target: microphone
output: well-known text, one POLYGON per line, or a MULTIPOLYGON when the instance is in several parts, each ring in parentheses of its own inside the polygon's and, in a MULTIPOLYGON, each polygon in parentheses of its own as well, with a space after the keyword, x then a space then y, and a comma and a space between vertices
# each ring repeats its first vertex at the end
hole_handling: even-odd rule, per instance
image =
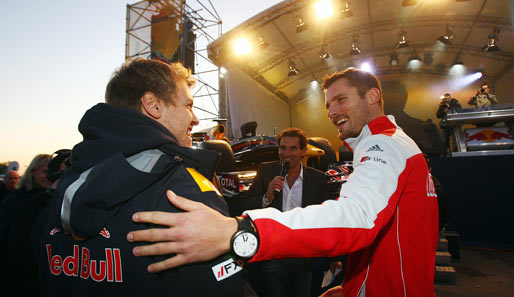
MULTIPOLYGON (((289 162, 285 161, 282 165, 281 172, 280 170, 280 175, 281 177, 285 177, 290 167, 290 166, 289 162)), ((279 194, 280 195, 282 191, 277 189, 275 189, 274 192, 274 198, 277 198, 279 194)))

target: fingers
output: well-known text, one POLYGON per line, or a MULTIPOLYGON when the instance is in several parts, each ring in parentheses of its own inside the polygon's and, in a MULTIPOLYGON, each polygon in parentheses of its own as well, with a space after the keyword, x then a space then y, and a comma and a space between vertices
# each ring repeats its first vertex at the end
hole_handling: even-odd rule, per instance
POLYGON ((173 257, 167 259, 160 262, 154 263, 148 266, 147 268, 149 273, 154 273, 181 266, 185 264, 187 264, 187 258, 180 254, 173 257))
POLYGON ((177 220, 180 218, 181 213, 170 213, 158 211, 152 211, 148 212, 138 212, 134 214, 132 218, 134 222, 141 223, 151 223, 153 224, 170 226, 176 225, 177 220))
POLYGON ((174 205, 179 208, 185 211, 192 211, 203 207, 205 206, 201 203, 193 201, 177 195, 172 191, 167 189, 166 194, 167 196, 169 201, 174 205))
POLYGON ((180 244, 175 242, 160 242, 155 244, 139 246, 133 248, 133 254, 136 256, 162 255, 174 254, 178 254, 182 252, 183 248, 180 248, 180 244))
POLYGON ((154 228, 152 229, 147 229, 129 232, 127 235, 127 240, 130 242, 149 242, 170 241, 175 240, 177 236, 174 232, 176 230, 169 228, 154 228))

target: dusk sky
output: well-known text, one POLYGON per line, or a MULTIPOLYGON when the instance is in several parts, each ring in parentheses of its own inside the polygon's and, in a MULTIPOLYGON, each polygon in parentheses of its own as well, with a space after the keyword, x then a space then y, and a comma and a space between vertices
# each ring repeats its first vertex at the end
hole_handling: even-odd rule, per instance
MULTIPOLYGON (((104 101, 105 87, 114 69, 120 66, 124 61, 125 47, 126 5, 136 3, 116 0, 100 1, 33 0, 35 1, 12 1, 4 2, 0 14, 0 24, 2 35, 0 50, 0 88, 1 92, 0 125, 0 138, 2 142, 0 149, 0 162, 17 161, 21 164, 19 172, 23 172, 30 161, 37 153, 50 153, 62 148, 71 148, 83 139, 76 128, 85 111, 97 103, 104 101)), ((222 19, 223 34, 253 16, 282 1, 274 0, 249 1, 225 0, 210 0, 222 19)), ((186 3, 196 4, 197 0, 186 3)), ((208 5, 208 0, 201 0, 208 5)))

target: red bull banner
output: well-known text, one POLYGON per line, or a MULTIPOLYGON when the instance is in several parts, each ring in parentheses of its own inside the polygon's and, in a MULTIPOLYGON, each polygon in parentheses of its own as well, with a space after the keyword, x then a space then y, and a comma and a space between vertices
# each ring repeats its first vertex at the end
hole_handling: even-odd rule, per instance
POLYGON ((180 35, 182 31, 182 9, 184 0, 162 0, 160 1, 153 1, 152 5, 153 7, 154 13, 151 18, 151 46, 152 56, 158 60, 162 60, 169 63, 179 47, 180 43, 180 35))
POLYGON ((513 137, 511 133, 507 127, 485 127, 481 128, 466 129, 465 132, 466 138, 466 142, 468 150, 491 149, 502 149, 514 147, 514 141, 513 137))

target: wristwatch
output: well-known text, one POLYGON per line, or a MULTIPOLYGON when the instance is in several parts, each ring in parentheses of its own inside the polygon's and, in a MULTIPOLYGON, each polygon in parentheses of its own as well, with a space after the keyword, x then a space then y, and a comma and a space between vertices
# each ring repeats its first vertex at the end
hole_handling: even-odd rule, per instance
POLYGON ((232 252, 236 257, 240 259, 247 260, 256 254, 259 247, 259 237, 255 227, 253 223, 249 217, 236 217, 238 224, 238 228, 234 235, 232 236, 231 241, 231 246, 232 252))

